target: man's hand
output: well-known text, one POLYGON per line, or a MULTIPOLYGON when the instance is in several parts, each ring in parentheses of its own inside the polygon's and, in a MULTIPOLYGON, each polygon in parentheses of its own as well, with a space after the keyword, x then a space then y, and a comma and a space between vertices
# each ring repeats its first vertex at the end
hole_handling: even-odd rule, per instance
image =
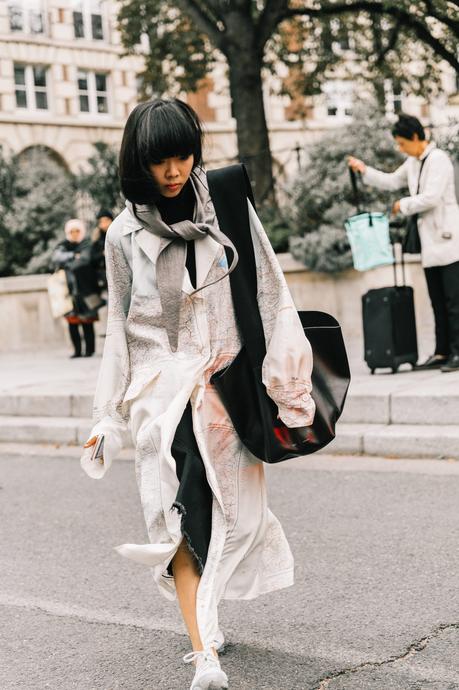
POLYGON ((348 156, 348 165, 354 172, 358 172, 362 174, 365 174, 366 170, 366 164, 361 160, 352 156, 348 156))
POLYGON ((398 200, 394 202, 392 208, 392 214, 394 215, 398 215, 396 214, 400 213, 401 208, 400 205, 400 200, 398 200))

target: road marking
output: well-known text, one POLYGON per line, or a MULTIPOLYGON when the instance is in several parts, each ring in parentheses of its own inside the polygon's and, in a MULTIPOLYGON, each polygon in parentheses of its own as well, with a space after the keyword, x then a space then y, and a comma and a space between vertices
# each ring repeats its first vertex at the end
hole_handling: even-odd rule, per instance
POLYGON ((177 626, 172 623, 161 619, 154 622, 148 618, 133 617, 128 615, 112 613, 102 609, 91 609, 35 597, 23 597, 7 592, 0 592, 0 606, 20 608, 30 610, 40 611, 50 615, 69 618, 75 618, 84 622, 107 625, 118 625, 144 629, 152 631, 166 631, 185 636, 185 630, 177 630, 177 626))

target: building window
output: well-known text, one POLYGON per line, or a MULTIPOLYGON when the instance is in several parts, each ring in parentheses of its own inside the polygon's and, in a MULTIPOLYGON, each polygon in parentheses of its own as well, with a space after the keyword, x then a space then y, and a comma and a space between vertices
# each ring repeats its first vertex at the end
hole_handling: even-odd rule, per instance
POLYGON ((108 114, 108 98, 107 75, 103 73, 96 73, 79 70, 77 76, 79 100, 79 109, 81 113, 104 114, 108 114))
POLYGON ((354 86, 352 82, 343 80, 337 80, 325 83, 323 87, 325 98, 328 117, 340 119, 351 117, 353 113, 353 102, 354 86))
POLYGON ((16 103, 17 108, 33 110, 48 110, 47 77, 47 68, 43 66, 14 64, 14 71, 16 103))
POLYGON ((104 40, 104 34, 103 19, 101 5, 101 0, 74 0, 73 7, 73 18, 74 34, 75 38, 83 38, 95 40, 104 40))
POLYGON ((32 34, 40 34, 44 33, 44 13, 42 0, 10 0, 8 7, 10 30, 15 31, 32 34))
POLYGON ((398 114, 402 112, 403 108, 403 104, 404 96, 402 88, 389 80, 386 80, 385 85, 386 107, 386 113, 391 114, 398 114))

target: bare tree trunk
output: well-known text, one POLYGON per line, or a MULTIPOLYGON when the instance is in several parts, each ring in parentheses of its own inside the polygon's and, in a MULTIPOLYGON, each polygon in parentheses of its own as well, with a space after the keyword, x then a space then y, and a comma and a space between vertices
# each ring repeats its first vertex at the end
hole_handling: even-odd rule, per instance
POLYGON ((262 79, 261 75, 262 63, 255 50, 249 51, 246 46, 242 51, 237 48, 230 47, 226 55, 228 61, 229 73, 230 91, 232 102, 232 115, 236 120, 238 149, 241 162, 246 164, 254 189, 255 198, 260 203, 264 201, 275 203, 275 196, 271 153, 264 106, 262 79))

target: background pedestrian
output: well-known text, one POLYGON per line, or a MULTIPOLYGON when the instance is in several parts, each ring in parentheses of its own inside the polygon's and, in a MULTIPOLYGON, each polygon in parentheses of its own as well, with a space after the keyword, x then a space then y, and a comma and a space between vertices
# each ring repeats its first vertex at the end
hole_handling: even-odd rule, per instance
POLYGON ((367 165, 362 160, 351 156, 348 163, 354 171, 361 173, 365 183, 382 189, 395 190, 407 187, 410 194, 393 202, 392 213, 410 217, 419 234, 422 261, 435 320, 436 347, 434 353, 423 363, 416 367, 420 369, 440 368, 444 373, 459 370, 459 207, 456 199, 454 170, 452 162, 447 153, 436 147, 435 143, 427 141, 424 128, 418 118, 402 113, 391 131, 401 152, 407 155, 407 160, 394 172, 386 173, 367 165))
POLYGON ((53 262, 56 267, 65 269, 68 284, 73 304, 73 311, 64 317, 68 323, 70 336, 74 349, 71 359, 82 356, 91 357, 95 351, 95 344, 94 323, 97 319, 96 303, 99 301, 97 279, 91 258, 91 241, 86 236, 86 228, 84 222, 78 219, 70 219, 65 225, 65 238, 56 248, 52 257, 53 262), (82 341, 79 327, 82 327, 85 345, 84 354, 82 350, 82 341))
POLYGON ((114 216, 109 209, 101 208, 97 215, 97 225, 92 236, 92 262, 96 272, 100 293, 103 297, 106 292, 107 287, 105 259, 105 243, 107 231, 113 221, 114 216))

